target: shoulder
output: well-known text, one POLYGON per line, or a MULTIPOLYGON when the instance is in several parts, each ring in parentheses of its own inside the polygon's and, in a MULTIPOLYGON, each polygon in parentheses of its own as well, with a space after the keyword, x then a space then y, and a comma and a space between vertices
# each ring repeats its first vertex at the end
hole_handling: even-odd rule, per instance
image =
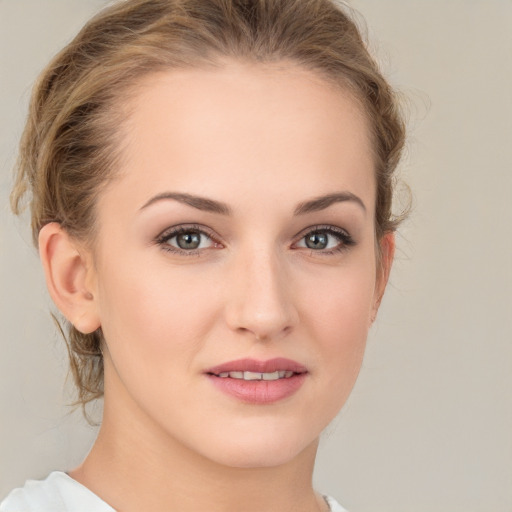
POLYGON ((63 472, 52 472, 45 480, 28 480, 22 488, 14 489, 0 504, 0 512, 115 512, 112 508, 89 490, 63 472))
POLYGON ((333 498, 329 496, 324 497, 330 508, 330 512, 349 512, 344 508, 333 498))

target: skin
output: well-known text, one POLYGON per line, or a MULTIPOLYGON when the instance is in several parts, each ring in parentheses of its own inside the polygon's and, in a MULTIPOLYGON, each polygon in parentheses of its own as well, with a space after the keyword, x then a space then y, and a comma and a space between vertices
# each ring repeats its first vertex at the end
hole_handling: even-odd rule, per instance
POLYGON ((98 227, 94 244, 86 247, 70 239, 58 224, 49 224, 41 230, 40 249, 50 292, 59 309, 78 329, 88 333, 101 326, 104 334, 105 388, 104 418, 98 439, 84 463, 70 474, 118 510, 309 511, 326 509, 312 488, 311 479, 319 435, 344 404, 360 370, 367 334, 383 294, 393 256, 394 242, 391 233, 380 240, 383 264, 377 265, 374 217, 375 193, 374 164, 367 122, 356 99, 310 72, 291 64, 268 65, 226 62, 221 67, 172 71, 148 77, 131 100, 131 114, 124 127, 123 161, 118 178, 101 191, 97 206, 98 227), (301 388, 292 396, 269 405, 248 404, 220 392, 203 373, 209 367, 246 357, 262 360, 285 356, 302 364, 309 370, 301 388), (199 227, 209 235, 202 235, 200 248, 190 253, 177 249, 177 239, 161 234, 176 226, 199 227), (195 195, 225 204, 231 214, 206 211, 178 200, 158 197, 166 193, 195 195), (345 194, 345 200, 297 214, 301 204, 335 192, 345 194), (329 243, 327 249, 307 247, 305 236, 315 230, 329 243), (350 235, 351 244, 329 232, 331 228, 350 235))

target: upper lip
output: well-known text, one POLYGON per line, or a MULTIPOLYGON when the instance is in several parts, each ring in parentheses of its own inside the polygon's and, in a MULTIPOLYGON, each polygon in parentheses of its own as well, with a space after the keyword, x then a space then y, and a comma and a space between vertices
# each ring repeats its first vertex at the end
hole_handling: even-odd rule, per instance
POLYGON ((295 361, 285 358, 276 358, 264 361, 246 358, 223 363, 214 367, 207 369, 205 373, 210 374, 219 375, 220 373, 240 371, 245 371, 263 373, 272 373, 278 371, 292 371, 295 373, 307 373, 307 368, 295 361))

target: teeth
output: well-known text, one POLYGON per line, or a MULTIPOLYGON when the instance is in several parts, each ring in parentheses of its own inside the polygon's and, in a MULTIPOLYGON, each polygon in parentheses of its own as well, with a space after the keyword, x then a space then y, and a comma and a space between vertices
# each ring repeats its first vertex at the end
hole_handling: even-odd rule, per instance
POLYGON ((263 375, 262 373, 246 371, 244 372, 243 373, 243 379, 246 380, 261 380, 263 375))
POLYGON ((266 372, 234 371, 232 372, 223 372, 218 374, 218 377, 225 378, 230 378, 251 381, 257 380, 272 381, 285 378, 289 378, 294 375, 294 371, 284 371, 266 372))

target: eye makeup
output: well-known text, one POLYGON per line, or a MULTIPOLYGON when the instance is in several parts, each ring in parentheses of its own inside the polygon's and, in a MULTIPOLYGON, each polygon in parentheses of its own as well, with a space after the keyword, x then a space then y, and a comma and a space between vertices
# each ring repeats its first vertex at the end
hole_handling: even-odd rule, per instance
POLYGON ((172 253, 185 256, 189 256, 200 255, 204 250, 213 249, 220 249, 224 247, 217 239, 211 230, 203 226, 194 224, 192 225, 181 225, 168 228, 157 237, 155 241, 163 250, 172 253))
MULTIPOLYGON (((165 251, 182 256, 198 256, 209 250, 217 250, 225 247, 211 229, 197 224, 185 224, 168 228, 156 237, 155 243, 165 251)), ((331 225, 315 225, 302 230, 298 236, 294 237, 297 241, 289 247, 293 250, 309 250, 314 255, 328 256, 345 251, 356 244, 355 240, 345 229, 331 225)))
POLYGON ((291 248, 309 249, 312 254, 316 254, 328 256, 345 251, 356 244, 355 240, 345 229, 330 225, 315 225, 307 228, 298 235, 298 241, 291 248))

